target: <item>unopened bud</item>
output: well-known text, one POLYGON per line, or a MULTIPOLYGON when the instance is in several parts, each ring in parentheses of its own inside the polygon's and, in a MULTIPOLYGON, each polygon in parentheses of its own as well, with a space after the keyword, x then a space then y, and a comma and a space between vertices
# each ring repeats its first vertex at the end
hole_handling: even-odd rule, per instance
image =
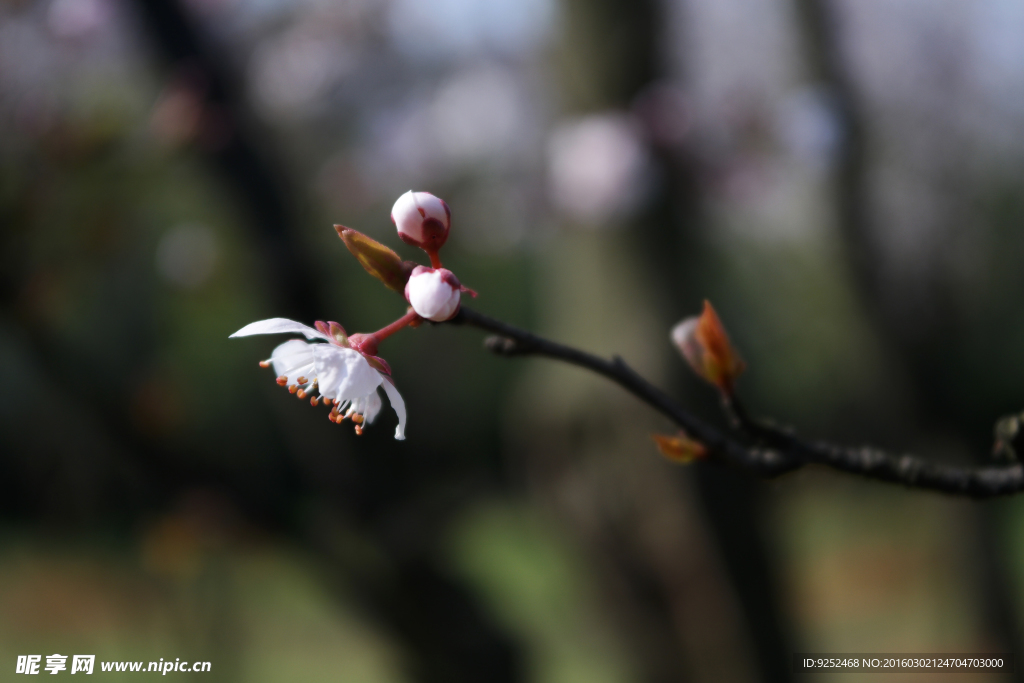
POLYGON ((392 209, 391 216, 401 239, 408 244, 425 249, 429 252, 436 252, 445 242, 448 236, 451 212, 448 206, 444 201, 429 193, 409 191, 399 197, 392 209))
POLYGON ((673 436, 655 434, 651 435, 661 453, 671 461, 683 464, 688 464, 707 457, 707 448, 701 443, 691 438, 682 431, 677 435, 673 436))
POLYGON ((393 250, 365 235, 355 230, 339 225, 334 225, 336 230, 348 249, 357 259, 366 271, 378 279, 391 289, 400 293, 404 291, 406 283, 415 264, 403 261, 393 250))
POLYGON ((458 312, 461 295, 461 284, 454 274, 446 269, 435 269, 419 266, 413 270, 405 289, 405 294, 414 311, 423 318, 437 322, 442 322, 450 319, 458 312))
POLYGON ((671 333, 672 340, 698 376, 715 385, 727 395, 732 394, 735 381, 745 368, 745 364, 734 349, 722 324, 711 304, 705 300, 703 313, 697 317, 687 318, 674 327, 671 333))

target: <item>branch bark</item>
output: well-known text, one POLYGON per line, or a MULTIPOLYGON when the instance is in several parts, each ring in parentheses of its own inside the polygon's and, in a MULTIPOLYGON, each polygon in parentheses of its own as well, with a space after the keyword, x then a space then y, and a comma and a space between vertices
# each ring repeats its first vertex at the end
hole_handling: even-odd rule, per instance
POLYGON ((673 399, 638 374, 618 356, 608 360, 575 348, 554 342, 462 306, 452 323, 471 326, 498 335, 485 340, 485 347, 502 356, 542 356, 588 369, 614 382, 665 416, 707 447, 712 458, 768 477, 778 476, 810 464, 820 464, 846 473, 914 488, 979 499, 1013 494, 1024 490, 1024 466, 1019 463, 985 467, 968 467, 936 463, 912 454, 895 454, 870 446, 851 447, 828 442, 807 440, 790 431, 751 417, 741 403, 736 400, 726 403, 726 409, 737 429, 735 433, 724 433, 683 408, 673 399))

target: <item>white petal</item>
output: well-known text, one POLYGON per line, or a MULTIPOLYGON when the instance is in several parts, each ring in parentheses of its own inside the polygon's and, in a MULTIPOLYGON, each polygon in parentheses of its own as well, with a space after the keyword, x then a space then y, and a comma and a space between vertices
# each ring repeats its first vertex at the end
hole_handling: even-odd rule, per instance
POLYGON ((399 232, 403 233, 417 241, 423 240, 422 226, 423 218, 420 214, 414 193, 410 190, 398 198, 393 207, 391 217, 399 232))
POLYGON ((435 316, 434 320, 439 321, 445 321, 453 317, 457 310, 460 304, 461 294, 460 290, 452 288, 452 294, 435 316))
POLYGON ((367 424, 372 423, 373 421, 380 411, 382 406, 382 401, 378 393, 375 389, 370 395, 366 397, 365 405, 362 408, 362 414, 367 424))
POLYGON ((275 373, 279 376, 289 377, 290 383, 294 383, 299 376, 304 376, 311 380, 315 378, 314 359, 312 345, 300 340, 290 340, 278 346, 272 352, 271 359, 275 373))
POLYGON ((414 196, 418 208, 423 210, 426 218, 432 218, 438 221, 447 228, 449 225, 449 216, 445 204, 441 199, 430 193, 426 192, 415 192, 414 196))
POLYGON ((676 346, 682 348, 693 335, 699 321, 698 317, 690 317, 677 324, 671 331, 671 339, 676 346))
POLYGON ((395 411, 398 417, 398 424, 395 434, 396 439, 401 440, 405 440, 406 409, 404 401, 397 389, 390 381, 384 380, 381 385, 388 397, 392 407, 395 411))
POLYGON ((316 339, 330 340, 329 338, 313 328, 297 322, 282 318, 273 318, 251 323, 228 337, 232 338, 263 334, 286 333, 301 333, 308 339, 316 339))
POLYGON ((335 401, 349 401, 363 398, 372 393, 383 380, 382 375, 372 368, 361 354, 353 349, 324 344, 311 345, 320 394, 335 401))

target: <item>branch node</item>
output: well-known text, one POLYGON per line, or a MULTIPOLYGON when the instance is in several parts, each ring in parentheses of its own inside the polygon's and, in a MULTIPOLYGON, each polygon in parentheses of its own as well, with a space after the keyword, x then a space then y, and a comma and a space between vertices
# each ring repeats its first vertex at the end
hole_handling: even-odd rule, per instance
POLYGON ((507 337, 499 336, 491 336, 484 339, 484 345, 486 349, 498 355, 505 356, 514 356, 525 355, 529 352, 521 346, 517 341, 507 337))

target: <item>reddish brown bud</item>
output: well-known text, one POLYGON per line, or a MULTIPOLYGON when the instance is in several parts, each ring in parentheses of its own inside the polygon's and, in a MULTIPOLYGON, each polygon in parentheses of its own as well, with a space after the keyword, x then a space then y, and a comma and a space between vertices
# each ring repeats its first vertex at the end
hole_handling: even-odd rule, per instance
POLYGON ((701 443, 687 436, 684 432, 680 431, 679 435, 673 436, 655 434, 651 435, 662 455, 672 462, 687 464, 707 457, 707 448, 701 443))
POLYGON ((409 262, 403 262, 393 250, 365 235, 352 229, 339 225, 334 225, 335 229, 346 246, 367 272, 378 279, 391 289, 403 293, 410 274, 416 264, 409 262))
POLYGON ((703 313, 699 316, 685 319, 672 330, 671 339, 698 376, 715 385, 726 394, 732 394, 735 382, 746 366, 733 347, 722 324, 710 302, 705 301, 703 313))

